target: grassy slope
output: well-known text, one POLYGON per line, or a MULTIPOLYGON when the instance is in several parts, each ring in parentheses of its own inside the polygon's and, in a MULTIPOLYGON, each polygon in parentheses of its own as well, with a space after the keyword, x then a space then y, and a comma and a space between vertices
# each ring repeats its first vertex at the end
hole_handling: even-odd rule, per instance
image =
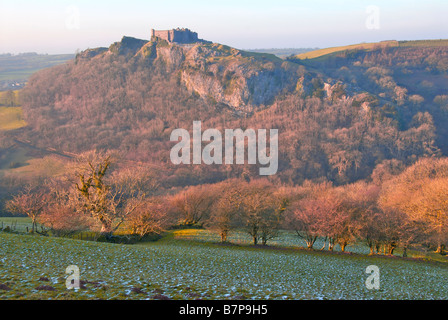
MULTIPOLYGON (((12 173, 19 177, 22 176, 25 178, 28 177, 54 177, 64 173, 67 163, 63 160, 59 158, 51 156, 46 156, 42 158, 29 158, 26 154, 19 155, 15 157, 15 161, 20 162, 21 166, 17 168, 12 169, 6 168, 12 173)), ((1 161, 0 163, 0 170, 1 168, 1 161)))
POLYGON ((348 50, 371 50, 375 49, 379 47, 396 47, 425 46, 435 47, 440 46, 448 46, 448 40, 440 39, 442 40, 428 40, 406 41, 385 41, 373 43, 364 43, 344 46, 334 47, 316 50, 300 54, 295 56, 296 58, 301 59, 313 59, 321 57, 327 55, 345 51, 348 50))
MULTIPOLYGON (((341 254, 293 249, 262 249, 249 246, 224 246, 208 241, 199 242, 186 239, 184 230, 170 233, 158 242, 135 245, 121 245, 37 236, 0 233, 1 250, 0 261, 0 283, 9 286, 10 291, 0 290, 0 299, 95 299, 148 299, 159 293, 175 299, 231 299, 237 297, 252 299, 448 299, 448 289, 443 281, 448 275, 447 265, 383 257, 372 257, 354 254, 341 254), (81 280, 88 281, 85 288, 74 293, 65 289, 65 267, 76 264, 81 270, 81 280), (366 275, 365 270, 368 265, 377 265, 380 269, 380 290, 369 290, 365 288, 366 275), (35 288, 41 285, 51 285, 56 291, 40 291, 35 288), (145 293, 135 293, 131 288, 139 288, 145 293), (41 281, 40 277, 46 277, 50 281, 41 281)), ((191 236, 192 230, 185 234, 191 236)))
POLYGON ((312 59, 320 57, 326 55, 338 52, 349 50, 356 50, 354 49, 363 50, 371 50, 375 48, 387 46, 398 46, 398 41, 383 41, 385 42, 373 43, 365 43, 343 46, 321 49, 297 55, 296 58, 301 59, 312 59))
POLYGON ((0 130, 12 130, 20 128, 26 126, 26 122, 23 120, 22 111, 21 107, 0 107, 0 130))

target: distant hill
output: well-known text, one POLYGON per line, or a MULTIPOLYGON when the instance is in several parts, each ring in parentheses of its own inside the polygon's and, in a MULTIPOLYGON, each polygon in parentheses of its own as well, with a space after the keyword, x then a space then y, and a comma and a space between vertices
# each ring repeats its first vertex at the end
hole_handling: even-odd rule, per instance
POLYGON ((248 49, 247 51, 253 52, 273 54, 283 59, 288 57, 291 56, 297 55, 309 52, 319 50, 319 48, 272 48, 268 49, 248 49))
POLYGON ((420 46, 433 47, 448 46, 448 40, 442 39, 438 40, 426 40, 404 41, 399 41, 393 40, 377 42, 369 43, 363 43, 343 46, 333 47, 321 49, 306 51, 302 53, 297 54, 294 58, 303 60, 304 59, 313 59, 321 57, 326 55, 343 52, 349 50, 366 50, 368 51, 386 47, 422 47, 420 46))
POLYGON ((447 66, 448 48, 443 46, 421 46, 425 43, 411 43, 419 46, 374 46, 368 50, 348 50, 316 59, 281 59, 272 53, 243 51, 217 43, 203 43, 179 45, 161 40, 147 41, 126 37, 107 48, 90 49, 81 52, 70 62, 42 70, 33 75, 21 93, 24 120, 28 126, 3 133, 5 139, 14 138, 45 150, 78 153, 93 149, 118 150, 128 161, 137 161, 156 166, 167 187, 216 182, 231 177, 258 176, 258 167, 242 165, 226 166, 174 166, 170 161, 170 134, 176 127, 191 130, 193 121, 202 121, 202 128, 277 128, 279 133, 279 169, 275 179, 287 184, 328 180, 338 185, 368 178, 377 167, 400 163, 408 166, 420 158, 448 153, 447 129, 448 117, 447 66))
POLYGON ((295 58, 300 59, 313 59, 330 54, 334 53, 341 52, 348 50, 356 50, 354 49, 363 50, 371 50, 382 47, 389 46, 398 46, 398 41, 383 41, 385 42, 365 43, 358 44, 343 46, 333 47, 321 49, 310 51, 296 55, 295 58))
POLYGON ((31 53, 16 54, 18 55, 8 54, 0 54, 0 91, 9 90, 14 90, 19 89, 24 86, 30 75, 42 69, 63 63, 74 58, 75 54, 66 54, 54 55, 31 53))
POLYGON ((389 109, 388 113, 394 114, 401 128, 406 128, 413 122, 412 117, 418 112, 426 113, 426 117, 431 118, 436 128, 435 142, 444 154, 448 154, 448 40, 423 40, 413 41, 385 42, 362 48, 357 45, 345 47, 350 49, 342 50, 319 56, 322 51, 314 53, 315 58, 305 59, 289 59, 307 67, 324 73, 333 79, 351 86, 355 86, 385 102, 384 106, 389 109))

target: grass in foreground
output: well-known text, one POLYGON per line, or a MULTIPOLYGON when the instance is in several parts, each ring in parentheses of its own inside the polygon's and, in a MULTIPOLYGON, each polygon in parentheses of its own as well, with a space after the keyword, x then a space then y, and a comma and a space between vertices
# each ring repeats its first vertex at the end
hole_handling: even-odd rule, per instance
POLYGON ((0 233, 0 299, 155 299, 163 297, 174 299, 387 299, 448 299, 448 291, 445 280, 448 275, 447 265, 400 259, 352 254, 331 254, 324 252, 293 249, 274 250, 235 245, 231 246, 181 239, 179 231, 172 231, 160 241, 136 245, 124 245, 27 235, 0 233), (75 292, 65 288, 66 269, 69 265, 77 265, 80 269, 83 288, 75 292), (365 270, 368 265, 377 265, 380 269, 380 290, 368 290, 365 285, 367 277, 365 270))

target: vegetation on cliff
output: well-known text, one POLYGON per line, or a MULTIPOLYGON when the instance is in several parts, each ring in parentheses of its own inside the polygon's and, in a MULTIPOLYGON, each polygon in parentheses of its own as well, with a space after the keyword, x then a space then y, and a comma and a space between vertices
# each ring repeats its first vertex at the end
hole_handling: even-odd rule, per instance
POLYGON ((308 179, 317 181, 328 180, 341 184, 368 178, 376 166, 393 159, 409 166, 419 158, 443 154, 447 143, 444 137, 447 108, 442 88, 445 80, 444 57, 446 47, 383 48, 367 51, 352 51, 334 58, 320 61, 285 61, 268 54, 246 52, 218 44, 175 45, 163 41, 149 42, 126 37, 109 48, 88 50, 79 54, 74 61, 35 74, 22 94, 24 114, 28 127, 16 134, 40 147, 50 147, 62 151, 78 153, 92 149, 120 150, 127 159, 155 164, 160 167, 170 185, 179 186, 220 181, 229 177, 239 177, 243 173, 253 177, 258 170, 252 166, 236 165, 229 168, 213 166, 173 167, 169 160, 169 133, 176 128, 191 129, 193 120, 201 120, 204 128, 277 128, 280 134, 278 182, 298 184, 308 179), (406 77, 411 71, 414 77, 406 77))

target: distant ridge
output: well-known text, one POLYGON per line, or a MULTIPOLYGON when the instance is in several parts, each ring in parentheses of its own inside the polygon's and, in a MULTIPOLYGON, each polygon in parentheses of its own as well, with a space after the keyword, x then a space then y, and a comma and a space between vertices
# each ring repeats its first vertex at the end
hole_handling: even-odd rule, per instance
POLYGON ((420 40, 404 41, 390 40, 378 42, 356 44, 344 46, 333 47, 316 50, 303 53, 297 55, 293 58, 304 60, 302 59, 313 59, 321 57, 327 55, 339 52, 350 50, 372 50, 384 47, 420 47, 418 46, 427 47, 431 47, 448 46, 448 39, 438 39, 436 40, 420 40))
POLYGON ((256 48, 252 49, 248 49, 244 51, 262 53, 266 53, 273 54, 281 58, 285 58, 293 55, 293 56, 308 52, 313 51, 319 50, 321 48, 256 48))

